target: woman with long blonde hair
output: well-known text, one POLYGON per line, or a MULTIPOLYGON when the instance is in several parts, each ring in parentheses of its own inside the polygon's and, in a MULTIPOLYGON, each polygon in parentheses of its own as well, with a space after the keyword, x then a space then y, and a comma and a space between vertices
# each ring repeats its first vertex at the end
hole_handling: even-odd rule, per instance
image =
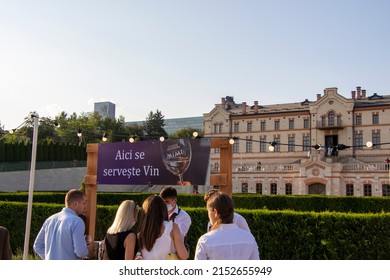
POLYGON ((112 225, 108 229, 104 241, 104 259, 117 260, 133 260, 138 250, 137 237, 136 233, 133 228, 136 223, 138 215, 138 208, 137 203, 131 200, 124 200, 120 205, 117 210, 115 218, 112 225))

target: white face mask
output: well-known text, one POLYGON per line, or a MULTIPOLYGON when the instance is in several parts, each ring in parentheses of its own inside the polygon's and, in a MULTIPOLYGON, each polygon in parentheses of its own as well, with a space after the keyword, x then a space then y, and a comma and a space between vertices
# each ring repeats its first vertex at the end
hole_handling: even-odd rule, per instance
POLYGON ((171 204, 167 204, 167 208, 168 212, 172 210, 173 209, 174 209, 173 205, 171 204))

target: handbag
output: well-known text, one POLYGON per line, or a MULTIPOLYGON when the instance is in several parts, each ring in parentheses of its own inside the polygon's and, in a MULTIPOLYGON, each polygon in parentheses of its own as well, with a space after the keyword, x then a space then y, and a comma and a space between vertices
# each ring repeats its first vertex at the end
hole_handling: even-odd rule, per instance
POLYGON ((168 252, 167 259, 168 260, 180 260, 177 254, 175 253, 170 252, 169 254, 168 252))
POLYGON ((165 259, 170 260, 180 260, 177 254, 178 253, 172 253, 176 251, 175 250, 174 244, 172 238, 171 240, 171 247, 170 251, 167 255, 167 258, 165 259))

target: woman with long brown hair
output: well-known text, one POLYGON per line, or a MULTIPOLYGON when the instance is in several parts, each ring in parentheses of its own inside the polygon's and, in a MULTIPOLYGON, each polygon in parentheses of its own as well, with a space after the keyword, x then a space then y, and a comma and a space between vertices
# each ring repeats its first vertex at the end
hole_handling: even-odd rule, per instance
POLYGON ((168 220, 168 216, 167 207, 163 199, 157 195, 150 195, 144 202, 142 206, 142 211, 140 221, 138 241, 139 239, 139 248, 143 259, 148 260, 156 259, 157 260, 166 260, 169 253, 177 253, 179 259, 184 260, 188 258, 188 253, 186 249, 178 225, 168 220))

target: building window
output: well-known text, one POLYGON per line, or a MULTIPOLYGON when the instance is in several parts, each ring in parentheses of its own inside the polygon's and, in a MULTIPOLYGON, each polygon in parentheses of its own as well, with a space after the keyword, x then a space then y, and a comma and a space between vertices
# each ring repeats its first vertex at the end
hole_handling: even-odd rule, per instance
POLYGON ((260 142, 261 140, 260 145, 260 152, 266 152, 267 150, 267 145, 268 143, 264 140, 266 139, 261 139, 260 142))
POLYGON ((364 187, 364 196, 372 196, 372 188, 371 184, 365 184, 364 187))
POLYGON ((304 135, 302 139, 303 152, 304 151, 306 151, 310 149, 310 139, 308 135, 304 135))
POLYGON ((252 122, 248 122, 247 125, 247 131, 250 132, 252 131, 252 122))
POLYGON ((326 127, 326 120, 325 116, 322 116, 321 120, 322 122, 322 127, 326 127))
POLYGON ((290 183, 286 183, 285 186, 285 194, 287 195, 291 195, 292 193, 292 184, 290 183))
POLYGON ((279 130, 280 128, 280 121, 279 120, 275 120, 274 124, 274 128, 275 130, 279 130))
POLYGON ((215 154, 219 154, 220 152, 220 148, 214 148, 214 152, 215 154))
POLYGON ((294 119, 290 119, 289 122, 289 129, 294 129, 294 119))
POLYGON ((248 193, 248 183, 242 183, 242 193, 248 193))
POLYGON ((359 114, 355 116, 355 125, 362 125, 362 118, 361 114, 359 114))
POLYGON ((279 142, 280 144, 280 139, 279 137, 275 137, 273 141, 277 143, 274 147, 274 152, 280 152, 280 147, 279 142))
POLYGON ((214 133, 220 133, 222 132, 223 124, 221 123, 215 123, 214 125, 213 123, 214 133))
POLYGON ((256 183, 256 193, 261 194, 263 194, 262 185, 262 183, 256 183))
POLYGON ((271 190, 270 194, 272 195, 276 195, 277 193, 277 184, 275 183, 271 183, 270 188, 271 186, 271 190))
POLYGON ((253 151, 253 146, 252 137, 246 140, 246 153, 252 153, 253 151))
POLYGON ((212 167, 212 172, 219 172, 219 163, 215 163, 213 165, 212 163, 211 169, 212 167))
POLYGON ((239 140, 235 140, 234 144, 233 145, 233 153, 239 153, 239 140))
POLYGON ((363 149, 363 135, 361 133, 357 132, 355 132, 355 137, 354 141, 356 149, 363 149))
POLYGON ((265 121, 261 121, 260 125, 260 129, 261 131, 265 131, 266 129, 266 122, 265 121))
POLYGON ((373 132, 372 135, 372 143, 374 144, 372 148, 379 149, 380 149, 380 132, 373 132))
POLYGON ((239 132, 239 122, 235 122, 234 125, 233 129, 235 133, 236 132, 239 132))
POLYGON ((291 152, 295 151, 295 137, 293 136, 289 136, 288 139, 288 151, 291 152))
POLYGON ((390 196, 390 186, 389 184, 385 184, 383 185, 382 186, 382 195, 385 196, 390 196))
POLYGON ((341 126, 341 115, 338 115, 337 118, 336 122, 337 120, 337 126, 341 126))
POLYGON ((309 128, 309 119, 307 118, 306 117, 303 121, 303 126, 305 129, 309 128))
POLYGON ((328 113, 328 125, 330 126, 334 126, 334 112, 332 111, 328 113))
POLYGON ((354 185, 352 184, 347 184, 346 187, 346 196, 354 196, 354 185))
POLYGON ((374 113, 372 116, 372 124, 379 124, 379 114, 378 113, 374 113))

